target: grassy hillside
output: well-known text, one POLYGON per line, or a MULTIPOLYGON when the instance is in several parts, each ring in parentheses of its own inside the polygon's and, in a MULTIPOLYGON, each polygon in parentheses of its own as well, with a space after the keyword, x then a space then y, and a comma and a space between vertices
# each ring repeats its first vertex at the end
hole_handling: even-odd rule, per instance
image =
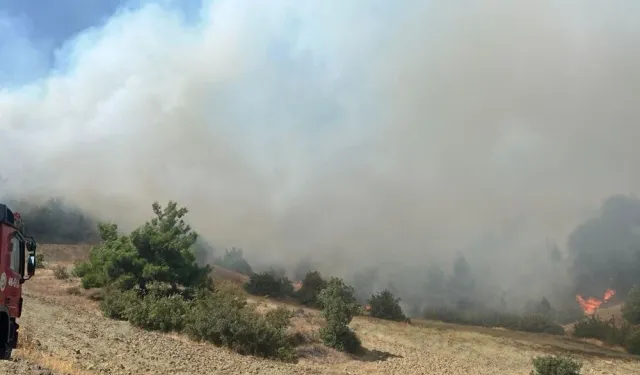
MULTIPOLYGON (((413 374, 527 374, 531 369, 531 358, 549 353, 573 355, 585 362, 583 373, 614 373, 623 375, 640 373, 640 363, 631 355, 590 342, 571 338, 415 320, 411 324, 383 321, 368 317, 356 317, 351 325, 363 342, 366 352, 355 357, 326 348, 317 340, 317 331, 324 322, 317 310, 285 305, 294 312, 291 329, 297 331, 304 343, 297 348, 300 359, 296 365, 238 355, 223 348, 191 341, 177 334, 162 334, 140 330, 125 322, 113 321, 102 316, 96 303, 86 297, 95 291, 83 292, 77 279, 58 280, 52 270, 59 265, 70 267, 75 260, 83 259, 88 246, 55 246, 43 245, 39 248, 51 265, 26 284, 25 311, 22 323, 21 349, 15 353, 25 363, 34 363, 50 369, 51 373, 84 374, 98 374, 110 369, 112 374, 144 373, 149 374, 207 374, 211 373, 230 374, 254 373, 269 374, 386 374, 398 373, 413 374), (171 357, 165 353, 177 353, 171 357)), ((245 279, 232 271, 216 268, 213 276, 235 288, 245 279)), ((263 298, 249 298, 265 312, 283 304, 263 298)))

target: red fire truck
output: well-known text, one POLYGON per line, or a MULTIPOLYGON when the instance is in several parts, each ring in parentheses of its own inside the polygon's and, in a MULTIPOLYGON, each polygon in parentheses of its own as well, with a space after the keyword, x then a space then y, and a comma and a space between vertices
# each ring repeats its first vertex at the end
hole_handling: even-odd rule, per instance
POLYGON ((17 319, 21 316, 23 303, 22 292, 22 284, 35 274, 36 264, 36 243, 33 237, 28 237, 24 234, 22 222, 18 213, 15 213, 5 205, 0 203, 0 359, 10 359, 12 350, 17 346, 19 325, 17 319))

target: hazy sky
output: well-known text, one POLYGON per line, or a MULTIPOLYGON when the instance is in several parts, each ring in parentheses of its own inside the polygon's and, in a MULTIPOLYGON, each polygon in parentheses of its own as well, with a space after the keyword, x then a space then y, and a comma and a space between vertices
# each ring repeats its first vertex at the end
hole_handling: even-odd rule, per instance
POLYGON ((440 256, 466 250, 512 257, 539 251, 549 239, 563 246, 568 232, 611 194, 639 191, 640 87, 640 2, 628 0, 506 1, 276 1, 222 0, 178 6, 146 1, 114 14, 117 3, 106 1, 5 1, 0 1, 0 129, 3 145, 0 169, 8 180, 5 191, 25 195, 62 195, 94 213, 130 225, 149 217, 151 201, 175 199, 189 207, 195 227, 215 243, 242 246, 252 256, 292 259, 308 252, 345 258, 337 264, 348 267, 349 259, 366 255, 371 259, 440 256))

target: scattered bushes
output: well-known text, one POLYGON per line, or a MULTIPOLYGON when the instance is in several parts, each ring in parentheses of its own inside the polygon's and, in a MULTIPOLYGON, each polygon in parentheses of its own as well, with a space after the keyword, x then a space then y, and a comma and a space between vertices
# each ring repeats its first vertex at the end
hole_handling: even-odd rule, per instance
POLYGON ((541 314, 529 314, 522 316, 514 314, 500 312, 489 309, 475 308, 477 309, 459 309, 443 307, 439 308, 432 308, 424 310, 422 315, 425 319, 441 321, 448 323, 489 327, 499 327, 519 331, 544 333, 558 335, 563 335, 565 331, 563 327, 553 322, 548 318, 541 314))
POLYGON ((573 336, 580 338, 592 338, 600 340, 606 344, 611 345, 623 345, 626 339, 626 329, 616 327, 615 323, 613 319, 607 320, 602 320, 596 316, 592 316, 590 317, 585 317, 574 324, 573 331, 573 336))
POLYGON ((320 335, 325 345, 341 351, 352 353, 357 352, 361 347, 361 342, 354 332, 347 326, 356 314, 360 313, 360 306, 356 303, 353 287, 345 285, 341 279, 332 277, 328 282, 326 287, 319 292, 318 299, 322 307, 322 313, 326 320, 326 325, 320 329, 320 335))
POLYGON ((62 265, 57 265, 53 270, 54 277, 59 280, 66 280, 70 278, 70 275, 66 267, 62 265))
POLYGON ((218 292, 209 292, 195 299, 192 308, 187 312, 185 332, 193 339, 199 341, 206 341, 221 346, 226 346, 239 353, 288 360, 295 360, 295 352, 291 341, 286 333, 290 316, 280 310, 266 315, 261 315, 242 298, 235 295, 218 292))
POLYGON ((140 301, 133 305, 137 308, 127 310, 127 319, 135 326, 148 330, 166 332, 174 331, 179 332, 183 330, 185 325, 185 316, 189 310, 190 304, 180 294, 174 294, 169 296, 165 296, 154 294, 149 294, 140 301))
MULTIPOLYGON (((102 288, 103 295, 99 305, 106 317, 128 321, 133 325, 144 329, 165 332, 173 331, 184 332, 194 339, 228 347, 239 353, 288 360, 295 360, 295 340, 286 333, 292 314, 284 309, 277 309, 264 315, 248 304, 242 291, 228 289, 223 284, 214 289, 209 276, 210 268, 197 266, 193 249, 198 237, 183 220, 187 208, 179 208, 175 202, 170 202, 164 209, 157 203, 153 204, 154 218, 128 235, 119 234, 116 224, 98 224, 101 243, 91 249, 88 261, 77 264, 73 272, 81 279, 83 288, 102 288)), ((319 330, 324 345, 353 354, 361 348, 360 340, 348 326, 354 316, 360 313, 360 306, 356 303, 353 287, 346 285, 340 278, 331 278, 327 283, 318 271, 309 271, 304 277, 301 288, 295 293, 290 279, 272 272, 252 273, 240 250, 234 248, 217 261, 221 266, 252 275, 243 288, 251 294, 276 297, 294 296, 303 305, 321 308, 327 324, 319 330)), ((523 331, 564 335, 564 329, 551 321, 552 310, 548 301, 544 298, 534 312, 524 316, 502 313, 473 304, 456 308, 425 309, 423 317, 452 323, 504 328, 523 331)), ((631 353, 640 354, 640 332, 627 325, 619 329, 611 322, 604 322, 596 318, 588 318, 575 324, 574 336, 600 339, 606 343, 624 346, 631 353)), ((395 321, 408 320, 399 304, 400 300, 389 290, 383 290, 368 299, 372 316, 395 321)), ((571 374, 576 367, 561 359, 546 357, 535 361, 536 375, 546 375, 556 368, 563 368, 561 374, 571 374)), ((633 288, 624 310, 625 318, 632 322, 640 319, 640 289, 633 288)), ((57 279, 67 279, 69 275, 66 268, 59 266, 53 269, 57 279)), ((37 263, 42 266, 42 258, 37 263)))
POLYGON ((254 295, 275 297, 278 298, 292 296, 294 291, 293 284, 286 276, 278 277, 273 272, 264 272, 252 274, 245 286, 245 290, 249 293, 254 295))
POLYGON ((395 297, 388 289, 385 289, 380 292, 371 296, 367 303, 370 307, 370 312, 371 316, 382 319, 397 321, 407 321, 407 318, 404 314, 399 304, 400 299, 395 297))
POLYGON ((290 361, 296 359, 292 340, 286 333, 292 313, 284 308, 273 310, 263 315, 247 304, 245 299, 227 290, 202 292, 192 301, 185 300, 181 295, 175 294, 168 296, 150 293, 142 298, 134 291, 122 291, 116 288, 109 288, 100 304, 102 310, 107 317, 120 320, 127 320, 133 325, 143 329, 164 332, 184 332, 194 340, 209 342, 219 346, 225 346, 241 354, 253 355, 290 361))
POLYGON ((534 375, 579 375, 582 367, 582 364, 568 357, 543 356, 532 359, 534 370, 529 374, 534 375))
POLYGON ((592 338, 597 339, 608 345, 623 347, 626 351, 632 354, 640 355, 640 328, 631 326, 627 321, 620 327, 616 326, 613 318, 605 321, 595 316, 585 318, 574 325, 573 336, 581 338, 592 338))

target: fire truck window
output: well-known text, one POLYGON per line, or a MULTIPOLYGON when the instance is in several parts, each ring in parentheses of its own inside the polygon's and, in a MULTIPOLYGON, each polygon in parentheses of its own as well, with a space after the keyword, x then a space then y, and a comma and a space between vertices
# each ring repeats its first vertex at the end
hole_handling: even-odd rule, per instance
POLYGON ((10 243, 11 262, 10 265, 11 269, 16 272, 20 272, 20 242, 18 238, 16 237, 12 237, 10 243))

